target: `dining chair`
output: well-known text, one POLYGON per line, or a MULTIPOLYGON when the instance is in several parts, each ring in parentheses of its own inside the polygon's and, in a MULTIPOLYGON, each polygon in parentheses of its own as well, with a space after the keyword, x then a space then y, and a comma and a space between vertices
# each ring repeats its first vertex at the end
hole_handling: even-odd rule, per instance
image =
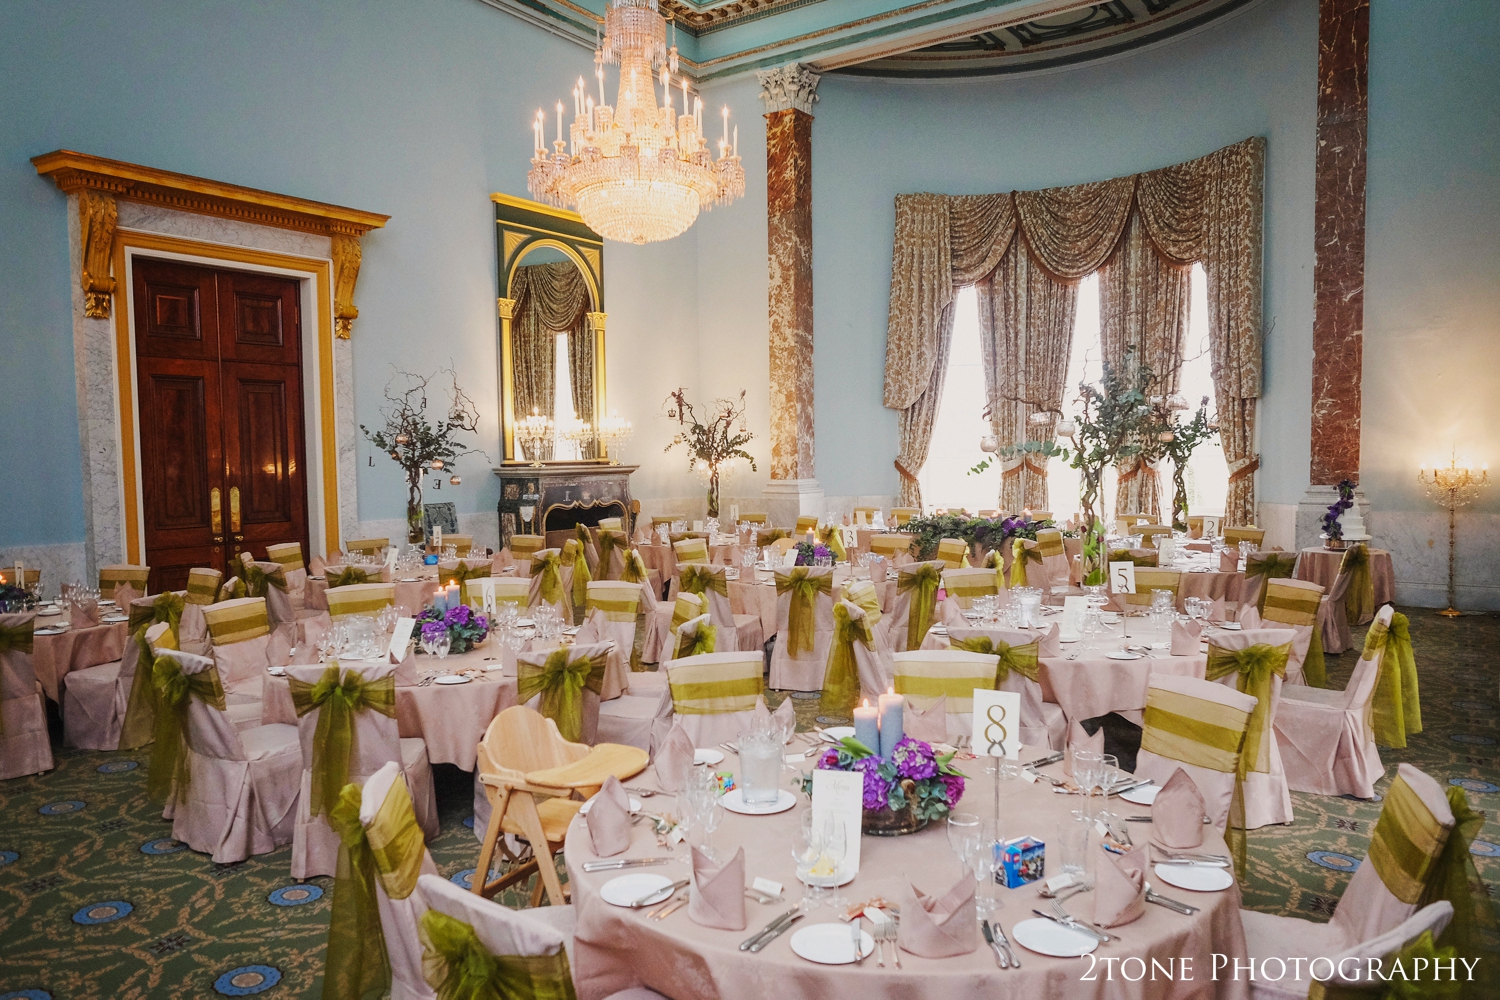
POLYGON ((1197 787, 1204 801, 1207 818, 1216 828, 1224 829, 1229 819, 1244 735, 1258 700, 1225 685, 1197 678, 1152 672, 1149 676, 1141 742, 1134 774, 1138 779, 1151 779, 1160 788, 1180 769, 1184 771, 1197 787), (1192 726, 1184 727, 1182 720, 1188 720, 1192 726))
MULTIPOLYGON (((267 559, 281 566, 293 608, 299 613, 306 608, 307 573, 300 542, 266 545, 267 559)), ((190 577, 189 590, 192 582, 190 577)))
POLYGON ((915 507, 892 507, 890 523, 893 527, 898 527, 923 514, 921 508, 915 507))
POLYGON ((601 568, 595 572, 595 579, 602 580, 616 581, 622 578, 626 559, 630 552, 629 538, 623 530, 605 528, 601 526, 598 536, 597 563, 601 568))
POLYGON ((0 780, 50 771, 54 765, 42 692, 36 680, 33 661, 35 612, 0 614, 0 681, 0 780))
POLYGON ((1293 822, 1294 814, 1286 777, 1274 730, 1281 699, 1283 675, 1266 668, 1271 659, 1289 662, 1296 632, 1285 628, 1267 628, 1213 633, 1208 640, 1207 679, 1212 680, 1223 670, 1219 683, 1257 698, 1257 709, 1248 724, 1245 748, 1248 770, 1243 783, 1246 829, 1293 822))
MULTIPOLYGON (((152 623, 170 621, 169 616, 176 614, 179 633, 182 619, 190 614, 183 592, 168 592, 154 597, 137 598, 126 608, 131 618, 120 660, 70 671, 64 679, 61 703, 64 745, 80 749, 113 751, 121 748, 121 731, 141 654, 144 633, 152 623)), ((201 625, 201 609, 193 607, 191 613, 201 625)), ((147 684, 149 680, 150 657, 146 660, 147 684)))
POLYGON ((564 579, 560 548, 545 548, 533 554, 530 564, 528 607, 533 611, 543 604, 549 605, 557 611, 560 621, 570 622, 572 618, 571 595, 564 579))
POLYGON ((645 769, 650 755, 637 748, 605 743, 592 748, 563 739, 555 722, 524 706, 511 706, 494 717, 477 749, 476 784, 482 787, 484 798, 476 801, 475 829, 485 826, 471 892, 486 898, 539 872, 540 877, 532 892, 532 906, 538 905, 544 891, 554 907, 567 902, 552 855, 561 848, 571 822, 585 799, 594 795, 610 775, 623 780, 645 769), (486 879, 497 848, 507 861, 507 872, 494 882, 486 879), (502 835, 524 838, 531 846, 532 858, 523 861, 502 835))
POLYGON ((871 535, 869 544, 870 552, 874 555, 881 556, 894 562, 897 556, 909 556, 910 547, 914 539, 913 535, 905 533, 885 533, 871 535))
POLYGON ((119 564, 100 567, 98 573, 98 587, 101 599, 116 599, 115 591, 122 584, 130 587, 136 597, 145 596, 149 593, 148 586, 150 567, 142 565, 119 564))
POLYGON ((833 628, 833 569, 829 567, 796 566, 776 570, 774 576, 777 598, 777 631, 769 668, 769 686, 780 690, 816 691, 821 689, 833 628))
POLYGON ((517 575, 524 578, 529 577, 532 559, 534 555, 547 547, 546 538, 540 535, 512 534, 505 549, 509 554, 511 564, 515 566, 517 575))
POLYGON ((945 569, 967 568, 968 545, 962 538, 942 538, 937 545, 936 559, 942 563, 945 569))
POLYGON ((291 861, 291 877, 301 880, 336 873, 339 836, 329 824, 331 802, 346 783, 360 785, 387 763, 396 762, 404 775, 419 822, 428 840, 436 837, 439 831, 433 776, 424 739, 399 737, 396 715, 395 663, 364 661, 333 661, 328 664, 294 665, 286 668, 292 701, 297 713, 297 728, 302 765, 291 861), (325 775, 342 759, 347 768, 320 789, 324 801, 314 799, 314 774, 325 775), (351 740, 347 748, 328 741, 348 722, 351 740), (323 717, 329 710, 349 715, 349 719, 323 717))
POLYGON ((1047 585, 1046 592, 1056 596, 1064 596, 1070 593, 1074 596, 1082 595, 1082 590, 1070 590, 1070 563, 1066 550, 1062 533, 1060 529, 1040 529, 1037 533, 1037 548, 1041 556, 1042 570, 1047 585))
POLYGON ((271 665, 270 654, 272 641, 269 616, 263 598, 240 598, 211 605, 203 611, 211 642, 210 651, 226 695, 229 718, 240 728, 255 726, 260 723, 265 671, 271 665))
POLYGON ((886 625, 886 634, 891 647, 896 652, 919 649, 931 626, 937 619, 936 591, 944 568, 942 562, 934 561, 908 563, 898 568, 896 576, 896 593, 886 625))
POLYGON ((1240 527, 1227 527, 1223 529, 1223 535, 1226 545, 1235 549, 1242 541, 1249 541, 1258 549, 1262 546, 1266 532, 1265 529, 1251 525, 1240 527))
MULTIPOLYGON (((913 714, 919 716, 941 710, 944 716, 943 722, 949 742, 972 733, 973 690, 977 688, 994 690, 999 657, 995 655, 949 649, 895 652, 894 657, 894 692, 904 696, 913 714)), ((935 738, 935 731, 921 736, 913 726, 914 735, 926 739, 935 738)))
POLYGON ((1173 608, 1180 611, 1182 603, 1180 593, 1182 574, 1180 570, 1148 567, 1138 567, 1135 571, 1135 593, 1119 595, 1128 608, 1151 607, 1154 590, 1163 590, 1171 592, 1173 608))
POLYGON ((684 623, 705 613, 705 603, 700 595, 688 592, 677 594, 670 605, 663 603, 657 605, 649 625, 651 629, 643 646, 642 657, 646 662, 659 662, 673 658, 676 629, 684 623))
POLYGON ((690 592, 703 596, 713 624, 719 632, 719 651, 745 651, 762 649, 764 642, 759 615, 736 614, 732 611, 726 567, 703 564, 681 566, 679 573, 679 592, 690 592))
POLYGON ((350 539, 345 542, 343 548, 344 552, 355 552, 367 554, 378 554, 389 545, 389 537, 373 538, 350 539))
POLYGON ((1001 660, 1014 657, 1017 662, 1006 663, 996 673, 1005 675, 996 685, 997 690, 1014 691, 1020 693, 1020 738, 1023 745, 1062 750, 1067 744, 1068 720, 1059 705, 1046 701, 1038 675, 1039 641, 1037 633, 1025 630, 993 628, 966 625, 949 629, 950 648, 986 652, 1004 649, 1001 660))
POLYGON ((1365 647, 1343 691, 1288 683, 1282 686, 1275 732, 1289 788, 1300 792, 1370 799, 1375 795, 1375 785, 1385 774, 1370 722, 1371 706, 1386 647, 1383 640, 1394 611, 1388 604, 1380 610, 1367 638, 1365 647))
POLYGON ((1260 613, 1263 622, 1270 626, 1290 628, 1296 633, 1284 683, 1290 685, 1308 685, 1308 667, 1312 666, 1312 675, 1319 679, 1325 678, 1326 671, 1318 622, 1318 610, 1324 589, 1316 583, 1291 579, 1270 578, 1266 582, 1264 606, 1260 613))
POLYGON ((764 705, 764 660, 757 652, 716 652, 667 661, 661 668, 667 675, 675 719, 680 721, 696 747, 712 747, 721 742, 734 740, 742 729, 749 729, 754 721, 757 704, 764 705))
MULTIPOLYGON (((163 816, 172 821, 172 837, 198 852, 209 854, 215 864, 231 864, 278 849, 293 840, 300 785, 301 757, 296 726, 273 723, 241 729, 230 716, 221 677, 213 659, 157 646, 158 665, 153 671, 157 687, 183 691, 179 705, 161 704, 157 712, 177 711, 182 724, 182 746, 187 782, 173 784, 163 816), (180 685, 169 675, 178 673, 185 683, 180 685)), ((152 754, 165 752, 159 736, 152 754)))
POLYGON ((190 568, 185 595, 185 599, 188 604, 202 606, 210 605, 216 601, 223 574, 221 570, 205 567, 190 568))
POLYGON ((329 613, 334 620, 354 615, 377 615, 384 607, 395 605, 395 585, 390 583, 368 583, 329 588, 326 593, 329 613))

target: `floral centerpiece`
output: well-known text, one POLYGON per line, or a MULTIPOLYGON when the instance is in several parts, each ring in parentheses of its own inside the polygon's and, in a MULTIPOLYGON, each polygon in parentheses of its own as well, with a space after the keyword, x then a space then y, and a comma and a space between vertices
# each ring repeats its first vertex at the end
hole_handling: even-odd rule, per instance
POLYGON ((833 556, 832 550, 821 543, 813 544, 803 542, 795 544, 797 555, 795 565, 811 566, 818 565, 817 560, 826 558, 832 560, 833 556))
POLYGON ((953 514, 936 514, 912 518, 898 530, 915 536, 912 549, 914 555, 922 559, 932 559, 942 538, 959 538, 972 548, 977 546, 980 551, 993 550, 1003 551, 1013 538, 1022 537, 1035 541, 1038 530, 1056 527, 1055 521, 1048 519, 1035 519, 1028 522, 1022 515, 997 519, 953 514))
MULTIPOLYGON (((861 772, 863 777, 864 834, 892 836, 915 832, 932 820, 944 817, 954 808, 964 793, 965 775, 951 765, 954 753, 938 755, 930 744, 904 735, 886 760, 854 738, 844 738, 838 747, 827 749, 816 765, 816 769, 861 772)), ((802 790, 811 795, 812 779, 809 773, 803 777, 802 790)))
POLYGON ((450 641, 450 653, 461 654, 476 646, 487 637, 489 629, 489 621, 486 615, 473 610, 467 605, 460 604, 443 611, 429 605, 417 618, 421 639, 425 642, 431 643, 446 634, 450 641))
POLYGON ((18 611, 22 608, 31 608, 35 606, 35 598, 33 594, 23 588, 7 583, 0 583, 0 608, 14 609, 18 611))
POLYGON ((1330 549, 1341 549, 1345 547, 1343 539, 1343 526, 1341 522, 1342 515, 1354 505, 1354 493, 1355 485, 1350 479, 1344 479, 1336 486, 1340 498, 1333 504, 1329 506, 1321 521, 1325 546, 1330 549))

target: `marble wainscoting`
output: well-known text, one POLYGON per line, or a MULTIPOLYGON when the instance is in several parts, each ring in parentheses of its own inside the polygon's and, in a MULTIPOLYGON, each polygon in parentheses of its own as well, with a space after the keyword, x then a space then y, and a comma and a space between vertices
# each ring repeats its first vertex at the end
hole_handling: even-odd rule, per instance
POLYGON ((1296 548, 1296 526, 1298 505, 1260 502, 1257 505, 1257 524, 1266 530, 1265 543, 1266 547, 1278 547, 1289 552, 1296 548))
POLYGON ((28 569, 40 568, 41 572, 41 586, 43 595, 49 597, 57 594, 61 583, 88 582, 97 578, 89 572, 87 548, 84 542, 48 545, 20 545, 0 548, 0 567, 11 568, 19 561, 28 569))
MULTIPOLYGON (((1398 604, 1439 608, 1447 605, 1448 515, 1443 511, 1415 512, 1370 512, 1365 519, 1374 546, 1392 551, 1398 604)), ((1500 610, 1500 514, 1458 512, 1456 526, 1455 586, 1457 607, 1463 610, 1500 610)))

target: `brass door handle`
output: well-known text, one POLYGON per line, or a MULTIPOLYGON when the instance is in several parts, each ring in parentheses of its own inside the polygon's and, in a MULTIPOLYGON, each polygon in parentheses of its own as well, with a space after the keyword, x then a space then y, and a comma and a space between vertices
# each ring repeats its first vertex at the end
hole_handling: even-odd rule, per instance
POLYGON ((211 521, 212 531, 216 542, 222 542, 223 527, 221 489, 215 486, 210 492, 211 521))
POLYGON ((244 541, 244 536, 241 534, 235 534, 234 537, 234 541, 238 543, 244 541))
POLYGON ((237 534, 241 529, 240 491, 237 486, 229 488, 230 514, 230 531, 237 534))
POLYGON ((224 541, 223 535, 216 535, 212 538, 215 545, 222 545, 224 541))

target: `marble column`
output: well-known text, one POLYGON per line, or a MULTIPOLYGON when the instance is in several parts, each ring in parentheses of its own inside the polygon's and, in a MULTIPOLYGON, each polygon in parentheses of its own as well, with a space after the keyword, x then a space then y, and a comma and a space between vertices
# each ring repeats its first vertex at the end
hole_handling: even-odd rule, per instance
POLYGON ((1359 480, 1360 462, 1362 350, 1365 247, 1369 13, 1369 0, 1320 0, 1316 159, 1315 164, 1315 245, 1310 487, 1297 512, 1298 545, 1316 544, 1322 512, 1336 497, 1335 485, 1343 479, 1359 480))
POLYGON ((769 512, 776 523, 790 523, 799 514, 823 514, 823 493, 815 478, 811 184, 811 112, 819 77, 800 65, 794 64, 758 73, 766 110, 769 309, 771 481, 766 490, 769 512))

